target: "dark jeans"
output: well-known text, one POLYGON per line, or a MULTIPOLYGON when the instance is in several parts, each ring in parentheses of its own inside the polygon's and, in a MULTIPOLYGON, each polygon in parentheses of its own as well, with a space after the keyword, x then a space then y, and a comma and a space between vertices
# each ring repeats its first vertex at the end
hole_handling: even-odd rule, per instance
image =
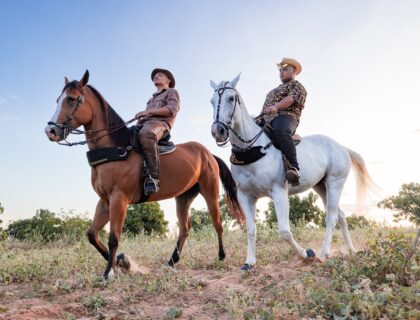
POLYGON ((296 121, 288 116, 280 115, 271 121, 271 125, 273 129, 273 145, 283 153, 290 164, 292 166, 299 170, 299 166, 297 160, 296 153, 296 149, 293 141, 291 136, 295 133, 296 127, 296 121))

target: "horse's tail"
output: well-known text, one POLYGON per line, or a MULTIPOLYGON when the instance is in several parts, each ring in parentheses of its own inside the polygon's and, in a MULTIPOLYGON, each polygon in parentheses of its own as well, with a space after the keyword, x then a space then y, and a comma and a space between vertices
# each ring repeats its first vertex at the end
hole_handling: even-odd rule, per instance
POLYGON ((350 156, 353 170, 355 174, 357 189, 357 202, 356 211, 361 210, 365 204, 367 197, 368 193, 375 193, 375 194, 379 193, 380 189, 375 183, 369 174, 364 160, 360 154, 350 149, 346 148, 350 156))
POLYGON ((237 198, 237 189, 236 184, 229 169, 222 159, 218 158, 219 157, 213 155, 217 162, 219 167, 219 175, 224 189, 226 194, 227 203, 229 208, 229 212, 230 216, 240 223, 243 223, 245 220, 245 216, 237 198))

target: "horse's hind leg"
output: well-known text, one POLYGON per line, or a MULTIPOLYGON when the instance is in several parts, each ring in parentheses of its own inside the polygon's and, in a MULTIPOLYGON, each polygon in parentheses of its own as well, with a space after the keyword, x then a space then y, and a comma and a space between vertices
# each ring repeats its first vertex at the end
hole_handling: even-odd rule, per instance
POLYGON ((181 252, 187 237, 190 228, 189 213, 189 209, 191 204, 199 192, 199 188, 198 183, 189 190, 176 198, 176 208, 179 226, 179 235, 176 246, 170 259, 168 262, 168 265, 173 266, 179 261, 181 252))
POLYGON ((349 252, 356 252, 353 245, 349 231, 347 222, 345 214, 339 206, 338 211, 338 222, 342 231, 345 242, 349 252))
MULTIPOLYGON (((323 245, 321 251, 320 256, 323 260, 323 258, 328 257, 329 253, 334 230, 337 222, 339 218, 339 212, 341 211, 339 208, 339 202, 346 178, 345 176, 344 178, 328 179, 327 177, 326 184, 326 197, 327 201, 326 206, 327 211, 326 222, 326 232, 323 245)), ((347 231, 345 234, 343 229, 344 238, 350 238, 347 227, 347 223, 345 223, 345 229, 347 231)), ((345 222, 345 216, 342 211, 341 223, 345 222)), ((342 224, 339 226, 344 226, 342 224)))
MULTIPOLYGON (((347 247, 350 252, 355 252, 349 231, 345 214, 342 209, 338 206, 338 222, 342 231, 345 242, 347 247)), ((327 196, 325 183, 322 181, 319 183, 313 188, 321 198, 323 202, 325 209, 327 209, 327 196)))
POLYGON ((289 210, 288 192, 286 188, 280 188, 273 191, 272 195, 276 213, 277 217, 280 238, 288 242, 299 256, 304 259, 308 257, 309 252, 301 247, 295 240, 290 229, 289 210))
POLYGON ((101 199, 98 203, 96 209, 94 217, 91 225, 87 232, 87 236, 90 242, 99 252, 103 256, 105 260, 108 260, 109 256, 108 250, 101 240, 99 238, 99 233, 102 228, 108 223, 109 219, 109 213, 108 206, 105 201, 101 199))
POLYGON ((220 260, 224 260, 225 256, 226 256, 223 243, 223 228, 219 205, 218 201, 219 195, 219 183, 218 176, 216 179, 214 173, 218 169, 214 169, 214 171, 202 176, 199 182, 200 184, 200 192, 204 198, 206 202, 209 212, 211 216, 213 225, 216 231, 218 238, 218 255, 220 260))

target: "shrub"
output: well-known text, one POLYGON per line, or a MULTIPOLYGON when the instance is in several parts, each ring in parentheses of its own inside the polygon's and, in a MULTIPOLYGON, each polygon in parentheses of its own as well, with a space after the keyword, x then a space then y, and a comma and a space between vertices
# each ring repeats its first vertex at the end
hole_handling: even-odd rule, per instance
POLYGON ((165 236, 168 231, 168 222, 164 218, 164 213, 157 202, 150 202, 148 203, 138 204, 134 205, 130 205, 127 210, 127 215, 125 221, 123 232, 129 235, 136 235, 144 233, 144 234, 149 235, 154 234, 160 236, 165 236))

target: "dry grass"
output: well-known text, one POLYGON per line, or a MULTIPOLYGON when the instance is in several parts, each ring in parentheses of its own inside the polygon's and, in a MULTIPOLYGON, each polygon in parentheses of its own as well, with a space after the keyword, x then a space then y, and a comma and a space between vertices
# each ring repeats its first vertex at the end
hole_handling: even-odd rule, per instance
MULTIPOLYGON (((123 239, 119 251, 127 254, 140 265, 151 269, 150 275, 121 275, 106 283, 101 277, 106 262, 86 240, 70 246, 64 241, 46 245, 7 241, 0 244, 0 318, 11 319, 66 319, 89 318, 116 319, 265 319, 340 318, 349 319, 356 313, 356 318, 378 318, 384 310, 376 306, 377 292, 408 290, 415 296, 416 286, 402 288, 390 285, 386 288, 374 285, 351 289, 354 284, 334 273, 343 262, 358 258, 344 255, 345 251, 341 233, 336 232, 333 245, 333 258, 325 265, 303 262, 296 258, 290 248, 280 241, 276 231, 266 228, 259 228, 257 246, 257 272, 242 274, 239 269, 246 259, 246 233, 241 230, 225 232, 226 261, 217 261, 217 240, 214 230, 207 229, 195 234, 190 234, 178 265, 174 269, 165 266, 175 246, 175 239, 161 239, 141 236, 133 239, 123 239), (357 311, 353 299, 358 299, 357 311), (345 311, 347 306, 353 306, 352 310, 345 311), (339 294, 349 294, 340 298, 339 294)), ((381 228, 363 228, 351 232, 357 250, 363 250, 371 240, 387 236, 392 230, 381 228)), ((296 228, 294 232, 295 238, 305 247, 319 249, 323 241, 324 230, 296 228)), ((387 313, 387 317, 398 319, 399 315, 413 315, 414 303, 409 295, 401 304, 401 308, 387 313), (405 309, 413 307, 413 314, 405 309)), ((402 229, 397 232, 415 234, 414 230, 402 229)))

